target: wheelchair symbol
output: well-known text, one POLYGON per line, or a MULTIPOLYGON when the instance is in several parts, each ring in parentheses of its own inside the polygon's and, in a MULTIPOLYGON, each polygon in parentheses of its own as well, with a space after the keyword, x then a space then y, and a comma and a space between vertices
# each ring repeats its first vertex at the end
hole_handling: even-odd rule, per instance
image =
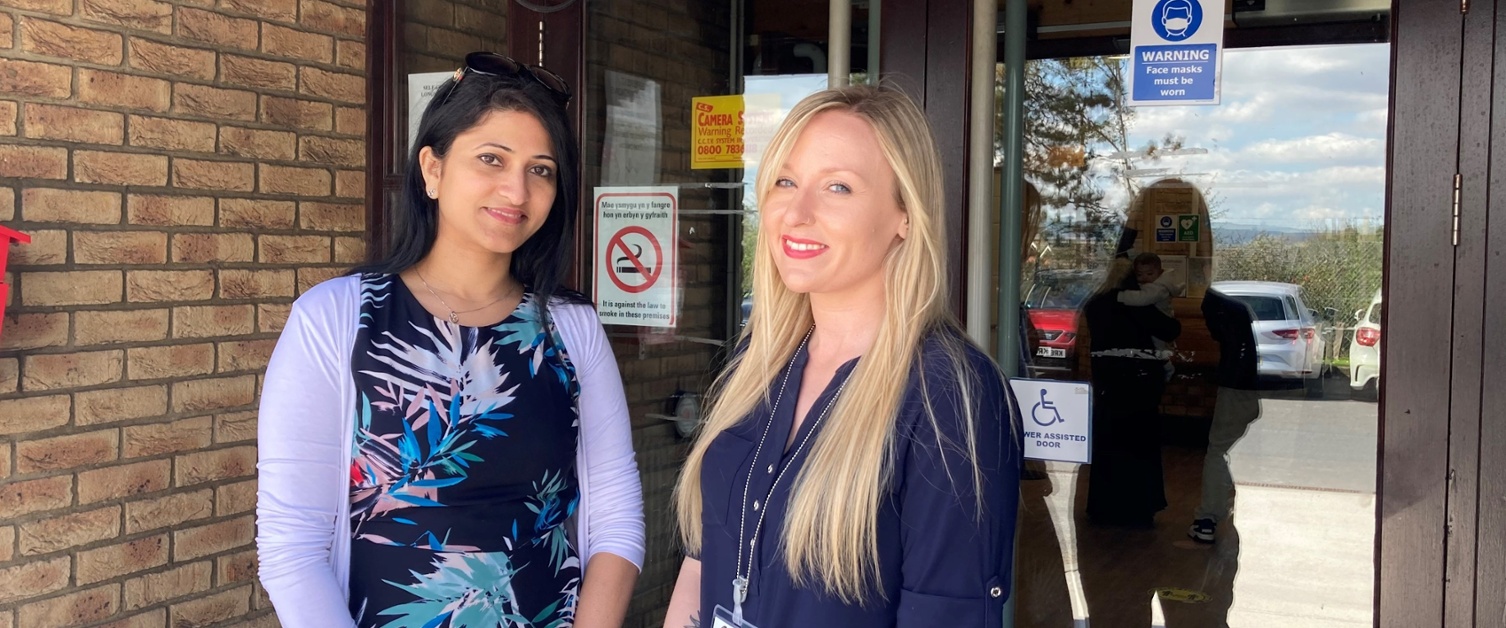
POLYGON ((1047 389, 1040 389, 1040 401, 1032 407, 1031 417, 1034 422, 1044 427, 1059 423, 1065 423, 1054 403, 1046 398, 1047 393, 1047 389), (1050 412, 1045 421, 1043 419, 1042 412, 1050 412))

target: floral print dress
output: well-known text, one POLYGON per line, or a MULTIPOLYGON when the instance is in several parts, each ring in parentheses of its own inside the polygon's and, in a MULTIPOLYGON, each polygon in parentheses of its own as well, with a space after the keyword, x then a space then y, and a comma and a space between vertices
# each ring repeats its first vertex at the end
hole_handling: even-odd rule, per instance
POLYGON ((360 324, 351 364, 358 400, 350 479, 351 523, 350 610, 358 625, 389 628, 525 627, 554 628, 573 625, 581 572, 578 556, 564 525, 577 506, 580 493, 575 472, 579 385, 560 338, 530 293, 507 319, 487 327, 460 326, 428 313, 396 275, 362 276, 360 324))

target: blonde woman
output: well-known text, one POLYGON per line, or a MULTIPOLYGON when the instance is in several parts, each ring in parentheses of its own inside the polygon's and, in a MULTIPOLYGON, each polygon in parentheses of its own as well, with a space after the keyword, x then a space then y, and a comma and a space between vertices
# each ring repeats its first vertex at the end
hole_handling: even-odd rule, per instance
POLYGON ((1019 477, 1018 412, 996 366, 961 334, 947 306, 940 160, 922 113, 902 93, 886 88, 855 86, 818 92, 796 106, 768 145, 758 183, 761 217, 754 270, 754 307, 738 353, 718 383, 707 419, 685 465, 677 491, 678 518, 687 553, 664 626, 798 627, 999 626, 1007 595, 1019 477))

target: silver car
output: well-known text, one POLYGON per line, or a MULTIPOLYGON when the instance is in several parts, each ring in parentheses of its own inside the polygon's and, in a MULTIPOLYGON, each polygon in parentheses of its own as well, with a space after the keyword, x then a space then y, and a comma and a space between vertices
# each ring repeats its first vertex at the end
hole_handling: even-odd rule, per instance
POLYGON ((1264 378, 1288 380, 1301 380, 1311 390, 1320 390, 1325 353, 1325 346, 1317 314, 1304 303, 1302 287, 1295 284, 1259 281, 1222 281, 1213 283, 1212 288, 1248 305, 1254 314, 1254 330, 1259 361, 1258 372, 1264 378))

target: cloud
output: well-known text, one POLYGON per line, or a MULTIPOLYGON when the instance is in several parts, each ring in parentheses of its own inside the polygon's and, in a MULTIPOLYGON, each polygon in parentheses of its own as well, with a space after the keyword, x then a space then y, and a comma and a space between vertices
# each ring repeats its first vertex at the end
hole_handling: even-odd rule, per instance
POLYGON ((1377 159, 1384 160, 1385 140, 1380 138, 1364 138, 1341 133, 1328 133, 1322 135, 1308 136, 1285 140, 1265 140, 1254 143, 1240 151, 1242 156, 1260 161, 1282 164, 1335 163, 1374 163, 1377 159))

